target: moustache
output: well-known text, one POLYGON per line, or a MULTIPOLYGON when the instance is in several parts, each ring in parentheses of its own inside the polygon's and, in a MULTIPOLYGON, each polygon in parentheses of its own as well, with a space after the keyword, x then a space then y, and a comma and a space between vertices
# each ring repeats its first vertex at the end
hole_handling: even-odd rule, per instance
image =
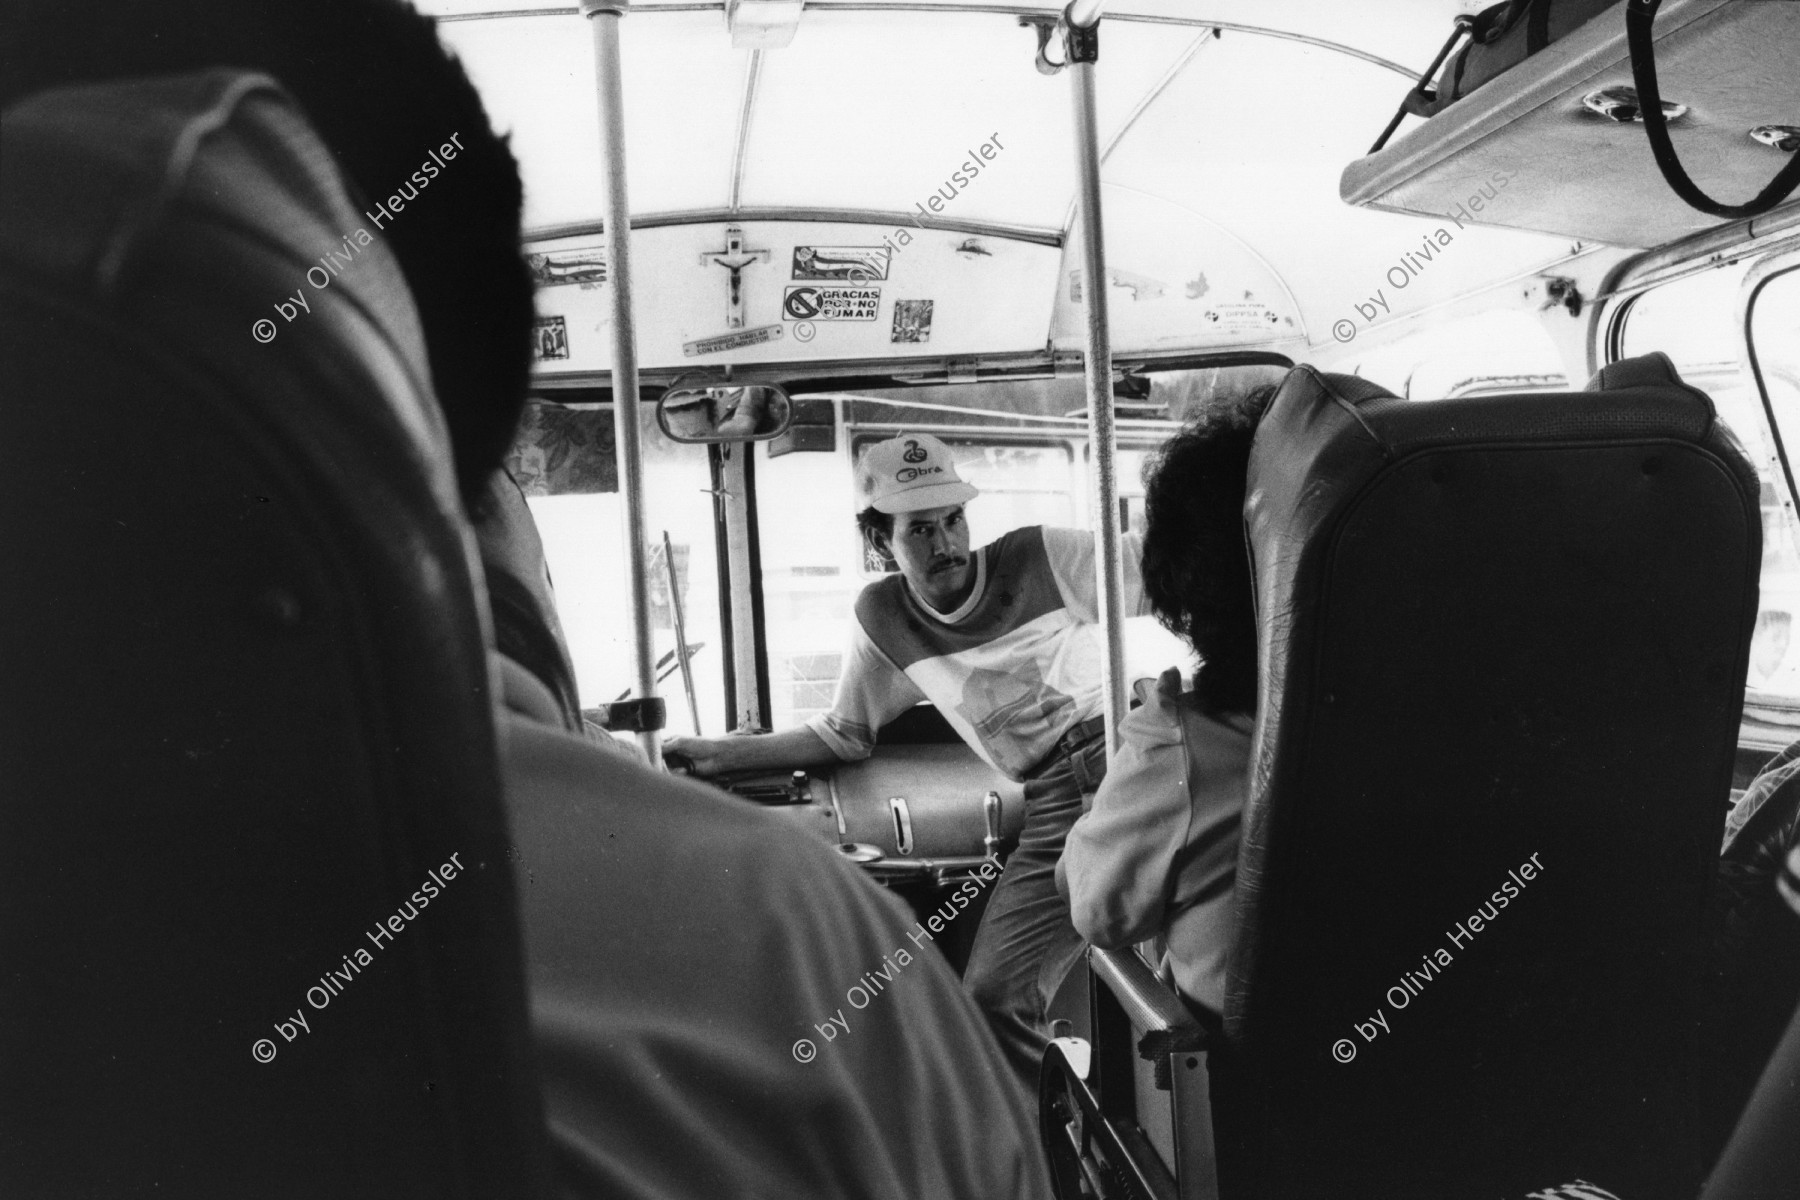
POLYGON ((939 573, 959 569, 968 565, 970 559, 960 556, 951 558, 936 560, 931 563, 928 568, 929 573, 939 573))

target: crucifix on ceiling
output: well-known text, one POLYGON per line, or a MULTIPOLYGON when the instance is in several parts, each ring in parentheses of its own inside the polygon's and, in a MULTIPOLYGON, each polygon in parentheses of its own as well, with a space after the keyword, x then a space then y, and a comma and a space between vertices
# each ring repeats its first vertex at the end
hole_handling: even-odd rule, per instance
POLYGON ((744 327, 741 271, 752 263, 769 261, 769 251, 746 249, 744 245, 744 235, 739 227, 731 226, 725 230, 726 245, 722 251, 705 252, 699 257, 702 265, 715 264, 725 267, 729 274, 727 316, 727 328, 735 329, 744 327))

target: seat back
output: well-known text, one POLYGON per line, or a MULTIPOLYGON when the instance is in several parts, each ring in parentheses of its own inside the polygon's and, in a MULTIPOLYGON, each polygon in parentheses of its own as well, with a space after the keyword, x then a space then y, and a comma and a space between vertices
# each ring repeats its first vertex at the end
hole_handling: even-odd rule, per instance
POLYGON ((0 1195, 489 1197, 543 1195, 542 1116, 530 1054, 479 581, 412 304, 398 269, 292 103, 267 78, 220 71, 37 94, 4 112, 0 210, 0 476, 0 698, 0 1195))
POLYGON ((1760 524, 1756 478, 1706 396, 1682 384, 1663 355, 1609 366, 1585 392, 1404 403, 1363 380, 1295 369, 1257 432, 1245 515, 1257 592, 1262 696, 1238 873, 1238 915, 1222 1045, 1212 1064, 1223 1192, 1227 1197, 1511 1195, 1556 1178, 1584 1178, 1636 1199, 1695 1195, 1701 1177, 1691 1109, 1705 906, 1720 840, 1758 595, 1760 524))

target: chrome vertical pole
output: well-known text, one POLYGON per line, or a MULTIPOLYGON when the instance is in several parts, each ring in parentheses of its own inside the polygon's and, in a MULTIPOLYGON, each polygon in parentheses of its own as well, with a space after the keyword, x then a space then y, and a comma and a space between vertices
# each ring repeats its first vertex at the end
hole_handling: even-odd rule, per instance
POLYGON ((1085 367, 1093 474, 1098 612, 1106 644, 1106 672, 1102 683, 1109 759, 1118 746, 1118 726, 1126 712, 1122 551, 1116 472, 1116 436, 1113 405, 1106 265, 1101 202, 1100 145, 1096 113, 1096 80, 1100 10, 1099 0, 1075 0, 1064 13, 1066 62, 1072 79, 1076 129, 1078 206, 1083 254, 1081 294, 1085 308, 1085 367))
MULTIPOLYGON (((581 14, 588 19, 594 38, 602 184, 602 215, 606 246, 612 358, 611 374, 618 481, 622 499, 633 644, 633 673, 637 700, 652 701, 656 698, 655 656, 650 625, 649 570, 642 458, 639 434, 639 382, 632 302, 632 282, 620 46, 620 23, 630 7, 630 0, 581 0, 581 14)), ((638 742, 652 766, 662 767, 659 729, 638 731, 638 742)), ((660 710, 660 705, 645 703, 644 710, 660 710)))

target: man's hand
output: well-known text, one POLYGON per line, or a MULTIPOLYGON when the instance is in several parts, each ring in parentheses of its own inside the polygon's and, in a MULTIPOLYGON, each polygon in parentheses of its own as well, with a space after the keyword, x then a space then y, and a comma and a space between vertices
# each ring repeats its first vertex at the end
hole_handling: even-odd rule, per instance
POLYGON ((734 770, 783 770, 835 763, 838 759, 815 732, 804 726, 777 733, 752 735, 736 734, 715 738, 670 736, 663 740, 664 760, 673 766, 686 766, 695 776, 708 777, 734 770))
POLYGON ((662 751, 665 762, 671 767, 684 768, 695 776, 710 777, 730 768, 722 762, 718 747, 720 739, 673 736, 663 739, 662 751))

